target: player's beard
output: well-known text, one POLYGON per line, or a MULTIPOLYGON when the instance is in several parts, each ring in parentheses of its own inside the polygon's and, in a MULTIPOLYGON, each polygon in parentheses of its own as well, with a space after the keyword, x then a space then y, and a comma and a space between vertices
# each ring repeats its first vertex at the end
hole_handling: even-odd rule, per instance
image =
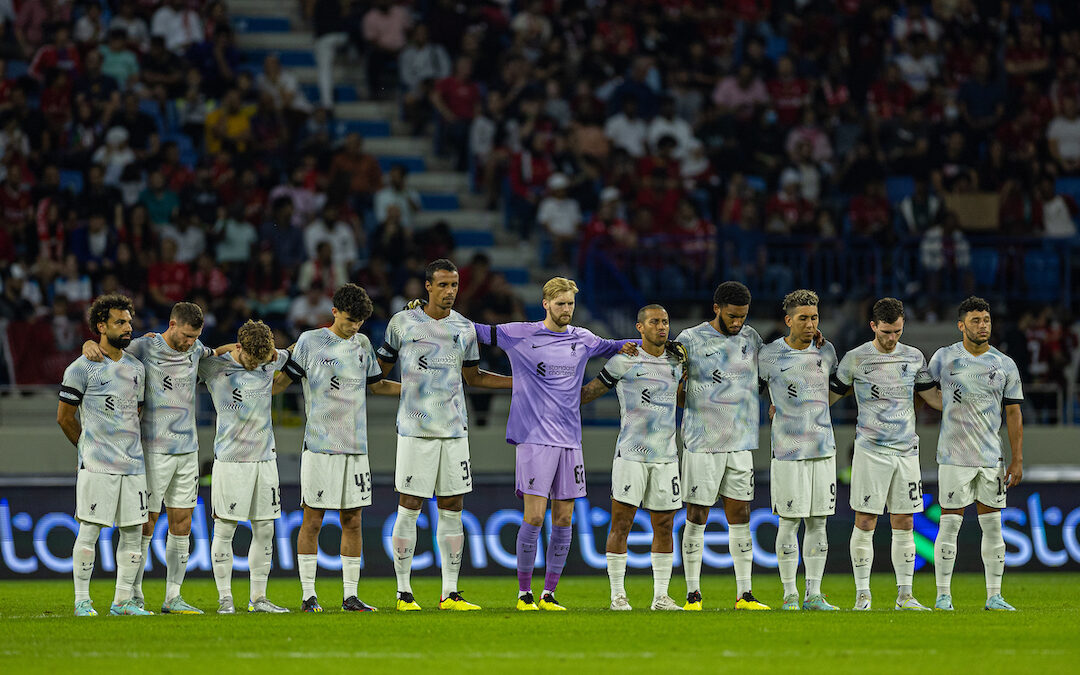
POLYGON ((976 345, 981 345, 987 343, 989 340, 989 335, 984 338, 980 337, 976 334, 971 332, 967 332, 966 336, 969 342, 976 345))
POLYGON ((721 332, 726 335, 731 336, 737 335, 741 330, 741 325, 738 330, 735 330, 733 332, 721 316, 717 316, 717 321, 720 327, 721 332))
POLYGON ((131 334, 126 334, 114 337, 112 336, 107 336, 107 342, 113 347, 117 349, 123 350, 131 343, 132 339, 131 334))

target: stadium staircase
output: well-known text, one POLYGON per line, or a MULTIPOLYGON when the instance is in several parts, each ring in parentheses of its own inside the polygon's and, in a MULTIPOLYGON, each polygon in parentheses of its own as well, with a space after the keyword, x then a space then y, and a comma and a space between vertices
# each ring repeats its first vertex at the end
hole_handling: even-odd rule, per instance
MULTIPOLYGON (((412 137, 400 119, 397 100, 367 100, 363 62, 341 53, 335 63, 335 135, 339 138, 354 131, 364 137, 364 149, 377 157, 384 171, 399 163, 409 168, 408 185, 421 193, 422 210, 415 219, 418 227, 428 227, 439 221, 448 222, 456 241, 455 262, 465 266, 476 252, 484 252, 489 256, 495 269, 503 273, 525 303, 535 320, 540 289, 532 268, 537 257, 535 249, 524 250, 513 236, 502 229, 502 213, 483 209, 482 200, 471 192, 468 173, 454 171, 450 161, 435 155, 431 136, 412 137)), ((245 68, 258 73, 267 54, 276 53, 285 69, 296 77, 308 99, 317 103, 319 99, 313 44, 314 37, 294 0, 230 0, 228 6, 245 68)))

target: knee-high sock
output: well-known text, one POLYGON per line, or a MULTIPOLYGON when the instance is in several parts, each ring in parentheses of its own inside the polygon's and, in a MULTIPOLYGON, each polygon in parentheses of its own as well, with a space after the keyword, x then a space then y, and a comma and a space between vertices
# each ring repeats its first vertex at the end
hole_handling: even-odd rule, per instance
POLYGON ((870 592, 870 578, 874 555, 873 544, 874 531, 864 531, 854 526, 849 545, 855 583, 856 593, 870 592))
POLYGON ((627 561, 627 553, 620 554, 607 552, 606 555, 611 597, 612 601, 617 595, 625 595, 624 581, 627 561))
POLYGON ((684 526, 681 543, 682 547, 684 572, 688 594, 700 590, 700 574, 703 551, 703 539, 706 525, 687 521, 684 526))
POLYGON ((516 565, 519 584, 519 596, 531 590, 531 583, 535 565, 537 547, 541 527, 523 521, 518 533, 516 541, 516 565))
POLYGON ((951 582, 957 551, 957 538, 963 519, 962 515, 952 514, 945 514, 940 517, 939 530, 935 543, 935 570, 937 590, 938 595, 951 595, 951 582))
POLYGON ((132 597, 132 586, 143 560, 140 543, 141 531, 141 524, 118 528, 119 533, 116 557, 117 575, 116 587, 113 604, 126 601, 132 597))
POLYGON ((673 557, 673 553, 663 553, 651 552, 651 561, 654 584, 654 598, 665 596, 667 595, 671 576, 673 557))
POLYGON ((253 601, 266 596, 267 583, 272 561, 275 526, 273 520, 261 520, 251 522, 252 532, 252 539, 249 549, 248 558, 250 581, 250 600, 253 601))
POLYGON ((912 589, 916 548, 912 530, 893 529, 892 533, 891 556, 898 588, 898 596, 908 596, 912 595, 912 589))
POLYGON ((743 594, 752 591, 751 579, 753 562, 752 538, 748 523, 729 525, 729 550, 732 556, 737 588, 737 598, 741 598, 743 594))
POLYGON ((148 558, 150 545, 152 540, 152 536, 141 535, 141 551, 143 563, 138 569, 132 585, 132 597, 141 598, 143 597, 142 583, 146 565, 148 558))
POLYGON ((233 563, 233 555, 232 542, 238 523, 234 521, 215 519, 213 535, 211 546, 212 562, 212 568, 220 600, 232 596, 231 589, 231 579, 233 563))
POLYGON ((461 511, 438 509, 437 542, 439 547, 442 567, 442 598, 446 597, 452 592, 458 591, 458 580, 462 561, 464 542, 465 538, 463 528, 461 511))
POLYGON ((572 540, 572 528, 568 526, 552 526, 551 535, 547 552, 546 569, 544 591, 554 593, 566 563, 572 540))
POLYGON ((96 558, 96 548, 101 529, 100 525, 84 522, 80 522, 79 530, 73 546, 73 576, 75 599, 75 603, 90 599, 89 586, 96 558))
POLYGON ((399 505, 395 522, 392 532, 392 544, 395 558, 394 565, 397 582, 398 592, 412 592, 410 580, 412 563, 416 541, 416 524, 421 511, 406 508, 399 505))
POLYGON ((167 536, 166 545, 166 589, 165 598, 167 602, 180 595, 182 583, 184 579, 189 558, 189 552, 190 540, 189 535, 176 535, 170 532, 167 536))
POLYGON ((1004 560, 1006 547, 1003 538, 1000 511, 978 515, 978 519, 982 532, 981 552, 984 565, 986 584, 987 598, 1000 594, 1004 567, 1004 560))
POLYGON ((828 549, 828 544, 826 528, 826 517, 820 516, 805 519, 806 527, 804 537, 804 561, 806 569, 806 597, 821 594, 820 586, 826 564, 828 549))
POLYGON ((793 594, 797 594, 796 577, 799 559, 799 551, 797 533, 800 520, 780 517, 777 531, 775 548, 778 561, 778 568, 783 587, 783 592, 785 596, 793 594))
POLYGON ((297 559, 298 571, 302 589, 302 600, 306 600, 311 597, 316 596, 315 586, 315 582, 317 570, 317 554, 301 554, 297 553, 297 559))
POLYGON ((357 595, 357 590, 361 572, 361 567, 362 557, 341 556, 343 583, 343 600, 357 595))

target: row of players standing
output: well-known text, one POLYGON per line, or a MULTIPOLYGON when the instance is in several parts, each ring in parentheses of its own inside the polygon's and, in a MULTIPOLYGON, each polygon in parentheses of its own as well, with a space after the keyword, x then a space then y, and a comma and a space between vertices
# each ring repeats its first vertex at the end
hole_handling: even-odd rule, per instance
MULTIPOLYGON (((194 340, 199 330, 174 318, 164 335, 140 338, 163 343, 191 367, 196 356, 207 358, 195 368, 210 388, 218 414, 213 496, 215 520, 213 551, 220 612, 231 612, 231 536, 239 520, 252 520, 252 594, 248 611, 286 611, 265 598, 265 582, 272 550, 272 520, 280 514, 269 403, 271 391, 281 391, 288 381, 276 369, 304 382, 308 419, 300 480, 305 511, 298 547, 304 611, 322 611, 314 594, 315 546, 324 510, 340 509, 343 523, 342 557, 345 609, 370 609, 356 598, 360 549, 359 509, 370 503, 370 479, 366 459, 365 384, 376 393, 400 394, 396 486, 401 496, 393 536, 399 610, 419 609, 409 583, 417 520, 424 499, 436 495, 440 504, 437 537, 442 558, 443 589, 441 609, 476 609, 456 589, 465 535, 461 526, 462 495, 472 489, 462 377, 472 385, 514 389, 507 438, 517 448, 517 490, 525 499, 525 513, 517 544, 520 609, 563 609, 553 597, 570 545, 570 518, 574 498, 585 495, 579 404, 618 382, 636 365, 668 368, 675 389, 638 391, 619 385, 624 418, 613 475, 613 523, 608 549, 614 608, 630 608, 620 587, 625 565, 625 537, 635 509, 644 503, 657 526, 654 544, 655 609, 679 608, 666 594, 672 551, 670 516, 679 505, 680 477, 674 457, 674 409, 685 374, 688 412, 683 433, 688 446, 681 480, 690 487, 687 531, 683 539, 688 588, 687 609, 702 607, 698 583, 705 522, 709 507, 722 496, 728 516, 740 608, 765 608, 750 592, 751 544, 748 528, 748 506, 753 493, 751 451, 756 445, 758 360, 771 390, 793 366, 780 366, 773 376, 765 364, 782 359, 768 354, 783 341, 789 352, 822 355, 794 363, 811 364, 826 377, 836 366, 835 354, 826 342, 821 348, 804 338, 807 323, 816 331, 816 296, 799 291, 788 298, 814 302, 791 306, 791 310, 813 309, 812 314, 787 312, 793 329, 789 337, 763 349, 757 333, 742 324, 749 309, 749 291, 729 281, 716 290, 716 318, 679 336, 690 348, 685 351, 666 344, 666 313, 656 306, 642 310, 642 354, 628 341, 603 341, 582 328, 570 327, 577 287, 566 279, 554 278, 544 288, 544 322, 475 327, 452 310, 457 288, 457 271, 449 261, 436 261, 427 268, 429 304, 396 315, 378 352, 378 366, 366 339, 356 331, 371 309, 361 288, 344 286, 335 297, 335 325, 304 334, 290 353, 274 349, 264 326, 251 322, 240 331, 240 344, 220 348, 216 357, 194 340), (533 560, 549 497, 553 519, 544 592, 535 604, 531 590, 533 560), (510 358, 515 380, 477 370, 477 340, 505 348, 510 358), (611 356, 620 351, 595 382, 580 389, 585 364, 592 356, 611 356), (402 386, 380 380, 399 359, 402 363, 402 386), (666 489, 673 502, 662 509, 655 498, 666 489), (175 339, 186 325, 188 348, 175 339), (708 360, 719 357, 724 367, 713 369, 708 360), (693 443, 695 423, 703 444, 693 443), (652 429, 670 428, 658 438, 652 429), (614 486, 628 486, 621 497, 614 486), (750 372, 738 372, 737 360, 750 372), (230 453, 228 445, 246 449, 230 453)), ((806 518, 808 535, 820 537, 807 547, 808 583, 819 586, 825 558, 824 518, 835 505, 835 469, 828 471, 834 451, 828 413, 828 382, 804 373, 781 391, 797 400, 800 386, 809 397, 790 410, 773 391, 780 419, 774 426, 773 484, 792 499, 772 500, 791 541, 778 539, 786 607, 798 608, 797 596, 791 598, 798 555, 795 533, 799 518, 806 518), (785 437, 798 448, 814 439, 813 429, 828 434, 809 455, 779 452, 785 437), (813 405, 823 391, 827 401, 815 411, 813 405), (827 479, 830 498, 826 501, 821 489, 827 479)), ((137 516, 120 512, 134 493, 144 515, 143 492, 119 485, 106 515, 88 513, 84 506, 93 498, 78 490, 80 532, 75 545, 76 614, 94 613, 87 593, 98 524, 120 524, 117 591, 113 613, 144 613, 137 577, 152 528, 144 531, 142 553, 133 548, 129 532, 137 516)), ((188 490, 175 466, 153 471, 159 457, 147 462, 149 510, 164 501, 170 516, 165 612, 197 613, 179 597, 187 546, 180 496, 172 494, 178 513, 174 514, 169 493, 185 492, 188 519, 195 499, 196 472, 188 490)), ((130 338, 130 323, 121 307, 91 313, 91 322, 102 336, 100 346, 115 364, 125 361, 120 345, 130 338)), ((100 372, 79 382, 79 373, 103 366, 84 359, 70 367, 61 395, 61 425, 75 413, 64 406, 84 405, 88 379, 102 387, 100 372)), ((996 464, 967 478, 959 497, 958 514, 974 498, 996 515, 984 494, 989 469, 1000 468, 1000 445, 996 464)), ((84 439, 65 425, 69 437, 80 446, 80 486, 86 473, 96 473, 82 458, 93 453, 94 433, 84 439)), ((874 492, 893 509, 896 488, 888 478, 874 492)), ((917 605, 898 565, 899 604, 917 605)), ((809 587, 804 607, 828 608, 819 588, 809 587)), ((1000 586, 1001 565, 988 563, 988 592, 1000 586)), ((1019 440, 1016 436, 1009 482, 1019 480, 1019 440)), ((874 525, 863 503, 856 532, 874 525)), ((158 426, 174 435, 177 419, 162 427, 167 406, 160 406, 158 426)), ((948 558, 948 528, 943 527, 937 548, 948 558)), ((858 581, 861 603, 869 607, 868 584, 858 581)), ((993 528, 980 517, 985 537, 993 538, 993 528)), ((143 412, 143 433, 156 433, 143 412)), ((985 336, 974 351, 987 352, 985 336)), ((194 399, 194 378, 188 373, 190 395, 194 399)), ((847 380, 859 390, 857 372, 847 380)), ((108 466, 98 466, 96 472, 111 475, 108 466)), ((895 395, 903 388, 892 382, 890 391, 895 395)), ((912 564, 906 564, 906 580, 910 582, 912 564)), ((997 539, 1004 554, 998 517, 997 539)), ((865 426, 860 398, 860 430, 865 426)), ((1003 502, 1003 482, 995 478, 1003 502)), ((900 474, 896 464, 884 473, 900 474)), ((987 398, 981 390, 973 395, 981 401, 987 398)), ((1012 363, 996 352, 1002 365, 1012 363)), ((955 530, 951 550, 955 556, 955 530)))

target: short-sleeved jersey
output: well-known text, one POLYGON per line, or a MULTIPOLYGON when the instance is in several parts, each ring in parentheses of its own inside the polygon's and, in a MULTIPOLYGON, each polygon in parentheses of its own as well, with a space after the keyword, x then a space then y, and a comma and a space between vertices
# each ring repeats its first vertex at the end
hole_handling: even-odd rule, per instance
POLYGON ((745 324, 736 335, 727 335, 718 331, 707 321, 682 331, 675 340, 686 347, 689 358, 689 372, 682 428, 685 451, 713 453, 757 449, 759 444, 758 354, 762 346, 762 339, 755 329, 745 324))
POLYGON ((80 468, 99 473, 130 475, 145 473, 144 458, 140 440, 139 406, 143 403, 146 370, 136 357, 124 352, 118 362, 107 357, 101 362, 91 361, 85 357, 77 358, 65 371, 59 394, 62 402, 78 407, 82 429, 77 445, 80 468))
POLYGON ((283 369, 289 358, 289 352, 277 349, 275 359, 249 372, 233 356, 232 352, 203 359, 199 366, 199 377, 206 383, 217 412, 217 420, 214 447, 215 457, 221 462, 257 462, 275 459, 276 446, 271 415, 272 382, 276 371, 283 369))
POLYGON ((1003 405, 1018 404, 1024 397, 1019 373, 1015 361, 992 346, 980 356, 973 355, 959 342, 937 350, 929 363, 929 375, 942 389, 943 409, 937 454, 938 464, 977 467, 996 467, 1003 457, 1000 432, 1003 405))
POLYGON ((835 456, 835 445, 829 403, 829 381, 838 364, 834 346, 828 341, 820 348, 813 344, 802 350, 790 347, 782 337, 763 347, 759 355, 759 376, 767 384, 772 402, 776 409, 771 431, 772 456, 778 460, 801 460, 835 456))
POLYGON ((925 358, 919 349, 899 342, 891 353, 880 352, 871 341, 848 352, 839 363, 832 387, 836 393, 844 394, 853 387, 858 410, 855 446, 884 454, 906 456, 918 456, 919 440, 915 427, 914 392, 934 387, 927 370, 925 358))
POLYGON ((284 371, 294 380, 302 380, 305 400, 306 422, 303 450, 331 454, 367 454, 367 431, 366 394, 367 386, 381 380, 381 370, 369 339, 359 332, 347 340, 339 337, 327 327, 301 333, 284 371))
POLYGON ((511 363, 513 386, 506 436, 509 444, 529 443, 568 448, 581 448, 581 432, 580 395, 586 364, 592 357, 611 357, 627 342, 603 339, 583 328, 570 326, 563 332, 550 331, 542 321, 509 323, 494 326, 474 324, 478 342, 500 347, 506 352, 511 363))
POLYGON ((185 454, 199 451, 196 427, 196 387, 200 360, 213 356, 213 351, 197 340, 186 352, 180 352, 170 347, 161 335, 141 337, 132 341, 127 350, 144 365, 146 376, 145 398, 141 423, 143 451, 164 454, 185 454))
POLYGON ((640 349, 636 357, 618 353, 606 363, 598 378, 607 388, 615 387, 620 402, 621 425, 616 447, 616 456, 632 461, 662 463, 677 461, 676 430, 676 417, 678 386, 683 374, 683 368, 678 359, 666 352, 657 358, 640 349))
POLYGON ((393 316, 386 330, 384 343, 377 352, 379 358, 389 363, 401 362, 401 395, 397 417, 397 431, 400 436, 427 438, 454 438, 467 436, 468 422, 461 368, 479 365, 479 355, 475 332, 471 323, 454 310, 442 320, 433 319, 421 308, 398 312, 393 316))

